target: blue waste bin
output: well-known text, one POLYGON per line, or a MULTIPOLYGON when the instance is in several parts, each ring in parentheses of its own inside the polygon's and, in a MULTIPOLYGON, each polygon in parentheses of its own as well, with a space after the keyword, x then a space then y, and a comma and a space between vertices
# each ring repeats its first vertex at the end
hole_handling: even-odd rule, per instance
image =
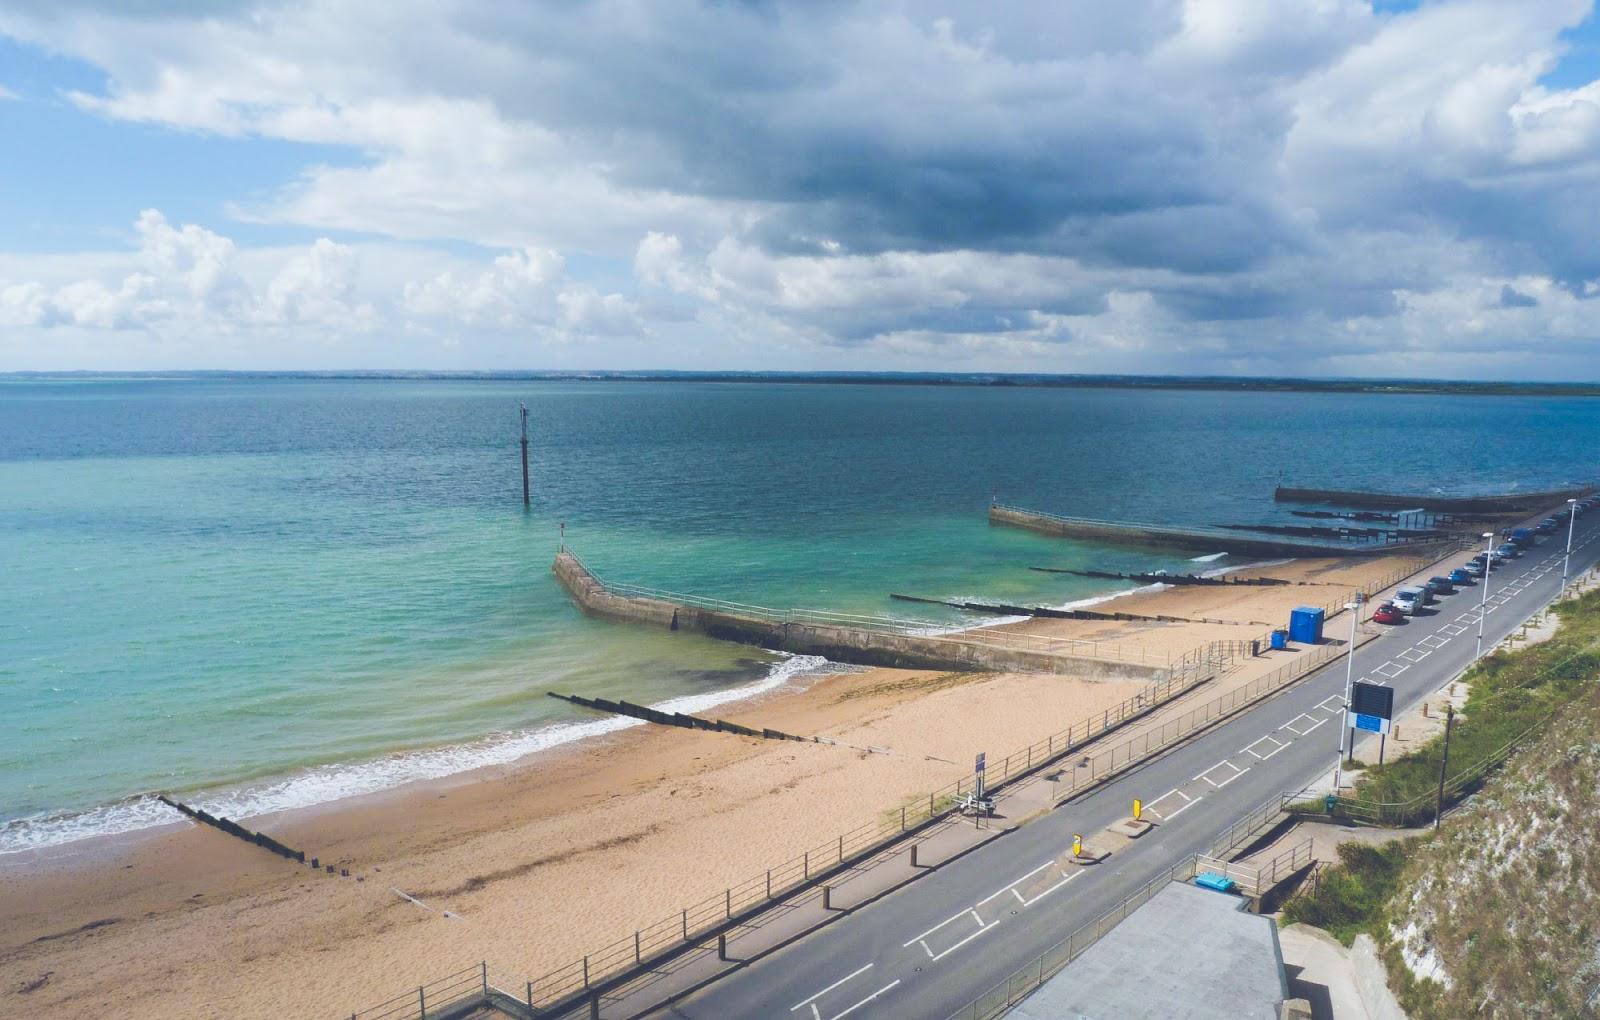
POLYGON ((1288 638, 1288 631, 1280 629, 1276 629, 1271 632, 1270 646, 1273 650, 1283 650, 1287 648, 1288 638))

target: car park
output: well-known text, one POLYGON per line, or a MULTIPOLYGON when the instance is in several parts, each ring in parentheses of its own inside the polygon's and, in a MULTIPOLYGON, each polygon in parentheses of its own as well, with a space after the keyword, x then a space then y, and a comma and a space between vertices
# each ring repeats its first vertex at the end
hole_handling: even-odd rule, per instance
POLYGON ((1446 576, 1432 576, 1426 583, 1426 588, 1435 595, 1449 595, 1455 592, 1454 586, 1446 576))
POLYGON ((1413 616, 1424 604, 1428 594, 1424 588, 1416 587, 1404 587, 1398 589, 1391 601, 1395 608, 1407 616, 1413 616))
POLYGON ((1384 602, 1373 611, 1372 621, 1383 624, 1398 624, 1404 622, 1406 616, 1391 602, 1384 602))

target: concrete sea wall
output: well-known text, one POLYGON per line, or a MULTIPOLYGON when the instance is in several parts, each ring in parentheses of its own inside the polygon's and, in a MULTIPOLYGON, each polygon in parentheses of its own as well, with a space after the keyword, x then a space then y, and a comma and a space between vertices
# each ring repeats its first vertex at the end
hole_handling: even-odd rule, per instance
POLYGON ((937 670, 1065 673, 1085 677, 1155 680, 1167 675, 1167 668, 1017 647, 957 636, 917 635, 811 622, 788 622, 676 603, 667 599, 619 594, 610 590, 574 556, 563 550, 552 565, 554 574, 584 612, 608 618, 700 633, 714 638, 801 654, 819 655, 832 661, 871 666, 937 670))

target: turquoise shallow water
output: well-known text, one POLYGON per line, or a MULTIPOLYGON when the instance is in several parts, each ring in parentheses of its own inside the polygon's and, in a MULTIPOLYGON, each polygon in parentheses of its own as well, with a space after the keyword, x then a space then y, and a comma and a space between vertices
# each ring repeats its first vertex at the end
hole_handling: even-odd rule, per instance
POLYGON ((946 627, 975 621, 887 600, 890 591, 1064 603, 1105 593, 1106 583, 1027 571, 1029 563, 1151 569, 1185 565, 1181 559, 1062 542, 985 525, 988 497, 1073 514, 1197 524, 1282 517, 1269 501, 1273 484, 1468 491, 1546 487, 1595 476, 1600 403, 1554 399, 753 384, 199 378, 162 380, 0 380, 0 852, 168 819, 141 791, 175 790, 238 815, 304 804, 515 756, 607 727, 544 696, 546 689, 693 705, 807 676, 818 663, 581 618, 548 575, 560 520, 574 549, 605 577, 749 602, 914 616, 946 627), (522 512, 515 449, 516 401, 533 409, 536 507, 522 512))

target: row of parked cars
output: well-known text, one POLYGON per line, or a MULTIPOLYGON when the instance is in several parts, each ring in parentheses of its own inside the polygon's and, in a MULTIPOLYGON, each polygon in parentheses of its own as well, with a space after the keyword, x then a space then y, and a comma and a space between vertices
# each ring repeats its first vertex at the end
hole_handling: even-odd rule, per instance
MULTIPOLYGON (((1461 587, 1475 584, 1494 566, 1517 557, 1535 545, 1539 537, 1553 533, 1567 520, 1569 510, 1562 510, 1558 514, 1543 519, 1533 528, 1515 528, 1506 533, 1506 540, 1492 550, 1475 555, 1468 562, 1444 575, 1430 577, 1426 584, 1399 588, 1391 599, 1378 606, 1371 617, 1374 622, 1385 624, 1399 624, 1425 606, 1435 603, 1439 597, 1453 594, 1461 587)), ((1600 506, 1600 495, 1580 500, 1571 505, 1571 513, 1579 515, 1600 506)))

